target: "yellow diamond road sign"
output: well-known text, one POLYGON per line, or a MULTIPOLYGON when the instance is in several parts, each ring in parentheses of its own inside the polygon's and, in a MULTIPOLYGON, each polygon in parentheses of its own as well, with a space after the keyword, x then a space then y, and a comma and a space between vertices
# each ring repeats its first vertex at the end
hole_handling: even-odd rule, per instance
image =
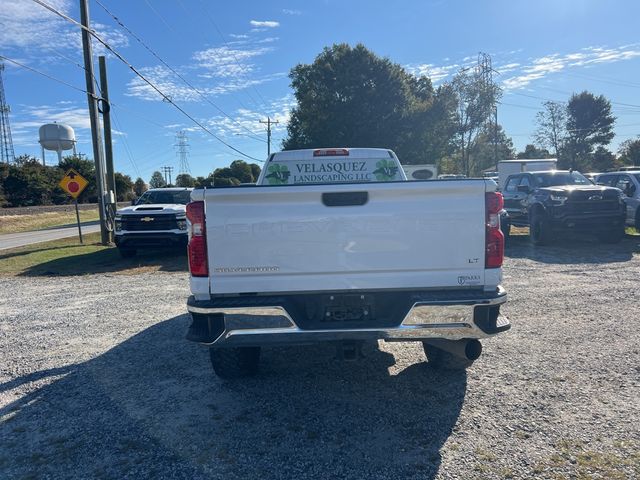
POLYGON ((76 171, 73 169, 69 169, 59 183, 59 186, 69 194, 74 199, 78 197, 87 186, 89 182, 76 171))

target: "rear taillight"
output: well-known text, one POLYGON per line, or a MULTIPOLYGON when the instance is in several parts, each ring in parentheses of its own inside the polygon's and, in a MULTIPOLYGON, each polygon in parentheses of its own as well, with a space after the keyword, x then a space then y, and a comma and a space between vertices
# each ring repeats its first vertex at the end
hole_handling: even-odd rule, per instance
POLYGON ((485 261, 485 268, 498 268, 502 266, 504 255, 504 236, 500 228, 500 213, 503 208, 503 198, 501 193, 497 192, 490 192, 485 195, 486 222, 485 261))
POLYGON ((199 277, 204 277, 208 276, 207 248, 206 247, 206 227, 203 201, 197 201, 187 204, 186 210, 187 226, 189 239, 188 248, 189 268, 192 276, 199 277))

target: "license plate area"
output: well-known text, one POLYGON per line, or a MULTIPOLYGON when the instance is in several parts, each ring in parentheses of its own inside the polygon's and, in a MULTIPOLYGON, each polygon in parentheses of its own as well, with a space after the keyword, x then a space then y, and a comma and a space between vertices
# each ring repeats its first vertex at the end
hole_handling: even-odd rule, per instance
POLYGON ((321 322, 334 323, 345 323, 371 321, 375 319, 374 298, 369 295, 332 295, 326 297, 323 302, 324 307, 321 322))

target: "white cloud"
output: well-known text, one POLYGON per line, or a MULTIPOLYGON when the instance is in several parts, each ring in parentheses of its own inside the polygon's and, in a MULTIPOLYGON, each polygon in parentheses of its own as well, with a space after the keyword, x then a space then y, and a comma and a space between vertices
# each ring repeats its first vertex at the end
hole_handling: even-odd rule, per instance
POLYGON ((280 23, 276 21, 262 21, 252 20, 249 22, 251 26, 259 28, 275 28, 280 26, 280 23))
MULTIPOLYGON (((219 136, 231 137, 237 135, 249 135, 248 131, 252 132, 255 136, 265 137, 265 126, 259 122, 265 118, 264 110, 256 111, 245 109, 239 109, 232 114, 234 121, 226 117, 220 116, 213 117, 207 120, 207 126, 219 136)), ((294 97, 291 95, 287 95, 278 99, 272 101, 268 106, 267 111, 271 113, 271 119, 280 123, 273 125, 272 130, 273 134, 284 133, 290 117, 291 110, 296 104, 294 97)))
POLYGON ((433 64, 409 64, 404 66, 408 71, 414 75, 422 76, 425 75, 429 77, 435 84, 455 73, 460 68, 460 64, 454 64, 441 66, 437 66, 433 64))
POLYGON ((282 9, 282 13, 283 13, 286 15, 297 16, 302 15, 302 11, 295 9, 282 9))
MULTIPOLYGON (((0 10, 0 49, 6 50, 19 49, 38 56, 39 60, 46 60, 51 57, 45 57, 40 54, 60 50, 67 52, 77 52, 81 47, 81 37, 79 28, 33 2, 22 0, 3 0, 0 10)), ((94 23, 92 26, 105 41, 116 48, 129 45, 125 35, 120 32, 105 25, 94 23)), ((65 14, 70 15, 72 7, 75 3, 70 0, 47 0, 49 5, 65 14)), ((94 41, 94 53, 99 54, 104 54, 105 50, 98 42, 94 41)))
POLYGON ((193 59, 197 62, 197 66, 207 70, 206 74, 201 76, 218 77, 230 77, 250 74, 254 69, 254 65, 248 61, 252 58, 263 55, 274 50, 270 47, 255 47, 247 46, 244 48, 226 46, 216 47, 197 52, 193 55, 193 59))
POLYGON ((593 47, 587 47, 578 52, 563 54, 556 53, 531 60, 530 64, 522 67, 517 75, 508 78, 503 81, 504 88, 508 90, 522 88, 532 82, 543 78, 550 74, 559 72, 572 67, 583 67, 598 64, 622 61, 632 59, 640 56, 640 44, 633 44, 613 48, 593 47))

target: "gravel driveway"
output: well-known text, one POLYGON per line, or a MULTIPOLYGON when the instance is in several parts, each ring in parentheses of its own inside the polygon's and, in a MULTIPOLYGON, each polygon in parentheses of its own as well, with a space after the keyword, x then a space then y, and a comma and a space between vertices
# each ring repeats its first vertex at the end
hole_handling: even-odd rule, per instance
POLYGON ((273 479, 336 478, 344 479, 607 478, 640 478, 640 368, 639 315, 640 240, 637 236, 612 247, 586 242, 579 245, 535 248, 518 239, 508 248, 504 282, 511 298, 505 310, 514 323, 511 332, 485 342, 484 354, 466 374, 443 374, 429 368, 419 344, 371 344, 365 360, 342 362, 333 360, 334 351, 325 346, 265 350, 259 377, 225 384, 212 375, 206 349, 183 340, 188 323, 184 303, 189 290, 185 273, 148 273, 129 276, 115 274, 72 277, 0 277, 0 478, 168 478, 273 479))

